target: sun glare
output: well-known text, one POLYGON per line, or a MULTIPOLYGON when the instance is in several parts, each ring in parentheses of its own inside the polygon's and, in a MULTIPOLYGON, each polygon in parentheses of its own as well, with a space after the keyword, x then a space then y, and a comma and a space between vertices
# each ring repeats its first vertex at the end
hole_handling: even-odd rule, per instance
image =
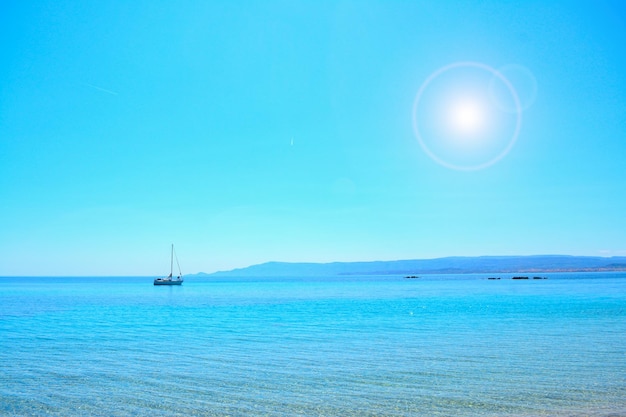
POLYGON ((481 104, 473 100, 464 99, 456 102, 450 108, 449 118, 451 126, 457 133, 464 134, 474 134, 480 131, 484 127, 486 117, 485 110, 481 104))
POLYGON ((508 80, 494 68, 478 62, 458 62, 443 67, 432 73, 422 84, 416 95, 413 105, 412 117, 414 133, 424 151, 435 161, 449 168, 461 170, 476 170, 485 168, 497 162, 507 154, 516 141, 521 125, 521 106, 516 91, 508 80))

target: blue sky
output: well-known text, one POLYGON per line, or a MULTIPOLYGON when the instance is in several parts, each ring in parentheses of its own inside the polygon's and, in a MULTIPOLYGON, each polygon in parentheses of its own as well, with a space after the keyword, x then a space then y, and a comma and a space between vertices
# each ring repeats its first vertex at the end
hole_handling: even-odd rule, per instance
POLYGON ((8 1, 0 6, 0 275, 159 275, 169 269, 169 244, 175 243, 183 272, 212 272, 269 261, 329 262, 430 258, 449 256, 555 254, 607 256, 626 255, 626 11, 620 2, 470 1, 104 1, 8 1), (504 98, 512 102, 511 84, 520 107, 498 112, 442 99, 444 90, 453 95, 466 88, 469 99, 494 79, 504 98), (482 141, 487 130, 497 150, 488 155, 482 141), (512 138, 518 114, 520 131, 507 153, 499 155, 512 138), (444 117, 453 106, 460 106, 461 122, 444 117), (455 128, 460 140, 446 137, 455 128))

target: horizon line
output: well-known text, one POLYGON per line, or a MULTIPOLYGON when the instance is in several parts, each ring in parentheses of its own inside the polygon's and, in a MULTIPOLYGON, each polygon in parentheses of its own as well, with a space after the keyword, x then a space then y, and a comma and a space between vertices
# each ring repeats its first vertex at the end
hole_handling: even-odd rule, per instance
MULTIPOLYGON (((257 266, 275 263, 278 264, 290 264, 294 265, 301 264, 329 265, 334 264, 367 263, 394 262, 421 261, 440 260, 444 259, 459 258, 471 259, 472 258, 520 258, 543 257, 595 258, 601 258, 605 259, 618 258, 626 258, 626 255, 611 255, 607 256, 597 255, 578 255, 556 254, 535 254, 531 255, 478 255, 474 256, 456 255, 428 258, 397 259, 391 260, 351 261, 310 262, 308 261, 268 261, 241 267, 237 267, 226 270, 218 270, 210 272, 199 271, 183 275, 189 276, 198 275, 210 275, 224 273, 228 273, 257 266)), ((152 278, 162 274, 132 275, 116 274, 112 275, 104 274, 74 274, 70 275, 56 274, 33 275, 29 274, 21 275, 8 275, 0 274, 0 278, 132 278, 152 278)), ((507 273, 510 271, 504 271, 501 273, 507 273)), ((582 269, 578 272, 584 272, 582 269)))

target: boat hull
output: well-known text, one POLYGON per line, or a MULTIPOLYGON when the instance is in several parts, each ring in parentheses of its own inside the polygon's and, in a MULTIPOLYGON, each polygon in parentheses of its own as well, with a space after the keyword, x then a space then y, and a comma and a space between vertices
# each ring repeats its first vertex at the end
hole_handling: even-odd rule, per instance
POLYGON ((183 281, 181 280, 154 280, 154 285, 156 286, 160 286, 164 285, 166 286, 177 285, 181 285, 183 281))

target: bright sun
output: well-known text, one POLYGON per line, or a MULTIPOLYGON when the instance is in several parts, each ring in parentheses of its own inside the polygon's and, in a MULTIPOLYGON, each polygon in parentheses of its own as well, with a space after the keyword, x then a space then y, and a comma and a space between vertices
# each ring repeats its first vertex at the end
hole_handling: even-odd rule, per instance
POLYGON ((474 134, 479 132, 484 127, 486 115, 483 107, 479 102, 472 100, 464 99, 456 102, 450 107, 449 118, 451 127, 459 134, 474 134))
POLYGON ((487 65, 477 62, 456 62, 436 70, 423 82, 414 99, 412 113, 413 131, 424 151, 435 161, 446 167, 466 171, 482 169, 494 164, 507 154, 517 139, 520 130, 522 109, 516 91, 511 83, 497 70, 487 65))

